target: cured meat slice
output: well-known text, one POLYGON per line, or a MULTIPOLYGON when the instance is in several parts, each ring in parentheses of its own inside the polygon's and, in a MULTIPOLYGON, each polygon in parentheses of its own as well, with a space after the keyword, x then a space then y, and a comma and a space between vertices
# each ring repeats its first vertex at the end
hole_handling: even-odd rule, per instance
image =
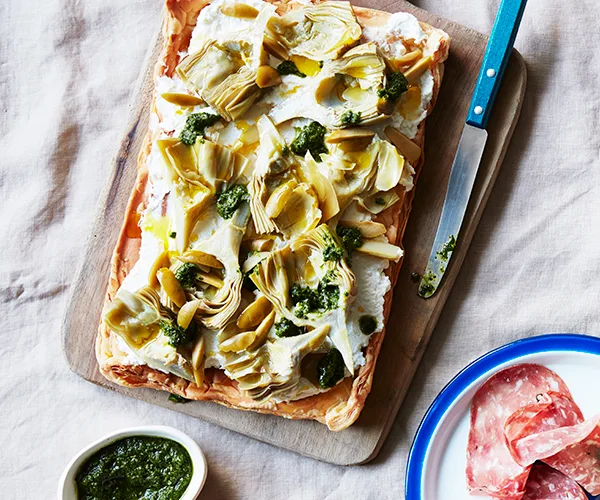
POLYGON ((548 464, 576 481, 582 486, 591 494, 595 496, 600 494, 600 426, 596 425, 595 429, 587 436, 579 442, 569 446, 560 452, 544 460, 548 464))
POLYGON ((532 468, 526 484, 525 494, 522 500, 587 500, 585 493, 575 481, 558 471, 544 464, 536 463, 532 468))
POLYGON ((504 429, 509 447, 513 453, 512 447, 514 442, 526 436, 562 427, 575 425, 584 421, 584 419, 580 409, 570 397, 564 394, 552 391, 538 398, 540 402, 530 405, 524 406, 511 415, 506 421, 504 429))
POLYGON ((512 442, 512 449, 515 459, 520 465, 525 466, 530 465, 537 460, 543 460, 560 452, 573 445, 575 445, 589 439, 593 440, 597 438, 599 433, 598 425, 600 422, 600 414, 593 418, 572 426, 562 427, 534 434, 527 435, 517 440, 512 442))
POLYGON ((467 481, 469 490, 474 494, 482 494, 500 498, 521 498, 525 490, 525 485, 530 470, 530 466, 522 466, 515 462, 507 445, 504 430, 506 420, 514 413, 525 406, 534 404, 541 400, 547 403, 549 391, 572 398, 568 388, 557 374, 545 367, 533 364, 521 364, 502 370, 487 380, 474 396, 471 408, 471 415, 467 454, 467 481))
POLYGON ((516 460, 524 466, 536 460, 541 460, 560 471, 579 483, 592 495, 600 495, 600 414, 580 424, 547 431, 523 437, 512 444, 513 452, 516 460))

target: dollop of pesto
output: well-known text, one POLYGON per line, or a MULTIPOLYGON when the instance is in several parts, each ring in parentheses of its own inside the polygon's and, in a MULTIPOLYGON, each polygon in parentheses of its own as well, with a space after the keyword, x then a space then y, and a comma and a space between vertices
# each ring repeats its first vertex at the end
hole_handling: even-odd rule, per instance
POLYGON ((359 318, 359 327, 362 333, 366 335, 370 335, 376 330, 377 326, 377 322, 376 318, 370 315, 364 315, 359 318))
POLYGON ((175 276, 178 281, 183 288, 190 288, 194 287, 197 274, 200 270, 197 265, 189 262, 184 262, 175 272, 175 276))
POLYGON ((304 327, 300 327, 294 324, 293 322, 286 318, 282 318, 279 322, 275 323, 275 335, 281 338, 294 337, 306 333, 306 329, 304 327))
POLYGON ((340 237, 343 246, 350 257, 355 249, 362 247, 363 242, 362 236, 359 229, 354 227, 346 227, 338 225, 336 229, 336 234, 340 237))
POLYGON ((307 76, 307 75, 303 73, 299 70, 294 62, 290 60, 286 60, 279 64, 276 68, 280 75, 294 75, 303 78, 307 76))
POLYGON ((396 72, 389 75, 386 82, 385 88, 378 90, 378 97, 385 100, 392 102, 396 101, 402 94, 408 90, 408 82, 404 75, 400 72, 396 72))
POLYGON ((349 110, 341 114, 340 120, 341 124, 345 126, 358 125, 362 120, 361 116, 361 112, 356 112, 349 110))
POLYGON ((121 439, 101 449, 84 462, 77 471, 75 479, 78 500, 131 500, 146 499, 176 500, 182 497, 189 484, 193 474, 193 465, 189 453, 181 444, 169 439, 145 436, 134 436, 121 439))
POLYGON ((180 135, 180 140, 187 145, 193 145, 198 137, 203 135, 206 128, 214 124, 220 119, 220 115, 214 115, 204 112, 196 113, 191 114, 187 117, 185 126, 180 135))
POLYGON ((325 245, 322 252, 324 261, 339 261, 343 256, 343 250, 335 239, 327 233, 325 233, 325 239, 326 237, 325 245))
POLYGON ((325 144, 325 139, 326 128, 316 121, 312 121, 312 122, 300 129, 291 144, 290 147, 293 153, 301 156, 305 156, 307 151, 310 151, 311 155, 318 162, 322 161, 320 155, 329 152, 325 144))
POLYGON ((336 385, 340 380, 344 378, 344 362, 340 351, 334 348, 327 353, 319 362, 317 365, 317 375, 320 387, 324 389, 330 388, 336 385))
POLYGON ((330 283, 331 277, 326 274, 315 289, 299 284, 293 284, 290 288, 290 294, 292 302, 295 307, 295 315, 300 318, 306 318, 308 314, 320 314, 337 308, 339 303, 340 294, 339 287, 330 283))
POLYGON ((216 205, 219 215, 224 219, 230 219, 242 203, 246 201, 250 201, 250 197, 247 188, 243 185, 234 185, 218 194, 216 205))
POLYGON ((159 323, 160 329, 164 335, 168 338, 168 342, 171 346, 176 348, 190 342, 195 332, 195 323, 192 321, 187 329, 184 329, 174 321, 161 320, 159 323))

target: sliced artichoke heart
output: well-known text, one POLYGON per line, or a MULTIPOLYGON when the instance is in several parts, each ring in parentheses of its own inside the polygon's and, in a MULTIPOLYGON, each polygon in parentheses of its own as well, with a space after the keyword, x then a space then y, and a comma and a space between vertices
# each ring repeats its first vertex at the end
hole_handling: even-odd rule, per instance
POLYGON ((357 198, 358 203, 372 214, 376 215, 382 212, 399 201, 399 197, 395 190, 391 190, 384 193, 377 193, 364 199, 357 198))
POLYGON ((108 307, 104 315, 104 321, 110 330, 120 335, 131 348, 137 349, 156 337, 159 331, 159 322, 162 317, 160 311, 158 296, 156 296, 156 302, 148 301, 144 297, 121 288, 112 302, 108 307))
POLYGON ((388 191, 396 187, 400 181, 403 171, 405 162, 404 159, 393 145, 386 141, 381 141, 378 157, 378 166, 375 187, 380 191, 388 191))
MULTIPOLYGON (((212 329, 218 329, 227 323, 239 307, 241 300, 241 289, 243 276, 239 268, 238 258, 240 246, 249 220, 250 214, 247 204, 243 204, 236 211, 231 219, 225 221, 219 229, 209 238, 196 245, 194 249, 214 256, 223 266, 223 274, 222 285, 210 299, 203 297, 198 297, 201 301, 198 307, 198 314, 205 327, 212 329)), ((207 274, 199 278, 206 281, 207 274)))
POLYGON ((316 191, 322 214, 322 221, 326 222, 339 213, 340 209, 336 193, 332 184, 328 178, 320 172, 318 165, 309 152, 307 152, 302 168, 308 181, 316 191))
POLYGON ((228 50, 226 46, 220 45, 214 40, 207 40, 197 52, 191 53, 184 57, 176 68, 177 72, 188 88, 200 94, 204 97, 204 90, 216 87, 232 74, 236 73, 243 63, 241 56, 236 51, 228 50))
MULTIPOLYGON (((291 165, 290 155, 284 155, 285 141, 269 117, 263 114, 257 123, 260 143, 257 152, 257 157, 250 187, 251 200, 250 205, 255 228, 258 234, 268 234, 276 231, 277 227, 273 219, 274 216, 269 214, 265 208, 268 201, 268 190, 266 182, 268 176, 272 174, 279 174, 286 171, 291 165)), ((277 209, 275 200, 270 207, 271 214, 277 209)))
POLYGON ((285 248, 271 253, 257 264, 255 270, 250 276, 251 279, 258 289, 281 314, 288 317, 290 316, 289 282, 287 272, 286 256, 290 252, 285 248))
POLYGON ((285 52, 289 54, 300 55, 316 61, 335 59, 344 51, 356 43, 362 35, 362 30, 356 19, 349 2, 323 2, 323 3, 293 10, 278 19, 272 19, 267 26, 269 45, 276 47, 275 52, 285 52))
POLYGON ((330 178, 338 198, 341 212, 350 204, 354 197, 370 190, 374 184, 376 173, 376 162, 380 147, 381 141, 375 137, 364 151, 354 152, 346 152, 333 147, 331 149, 332 154, 325 156, 325 161, 327 165, 331 170, 330 178))
POLYGON ((174 347, 170 345, 166 337, 160 331, 160 322, 164 320, 171 321, 171 318, 161 305, 158 293, 150 287, 145 287, 133 293, 121 288, 104 315, 104 323, 124 341, 137 357, 152 368, 172 373, 189 380, 194 380, 190 364, 174 347))
POLYGON ((284 235, 288 239, 296 235, 299 235, 316 227, 322 217, 322 212, 319 208, 319 200, 315 190, 310 184, 304 183, 300 183, 292 192, 282 212, 275 220, 278 228, 284 235))
POLYGON ((365 241, 356 251, 396 262, 403 256, 403 250, 399 247, 383 241, 372 241, 365 241))

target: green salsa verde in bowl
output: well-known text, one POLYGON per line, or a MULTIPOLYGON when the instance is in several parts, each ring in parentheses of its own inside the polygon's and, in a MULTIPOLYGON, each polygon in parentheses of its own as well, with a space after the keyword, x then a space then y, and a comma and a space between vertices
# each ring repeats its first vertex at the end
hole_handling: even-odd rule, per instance
POLYGON ((164 426, 149 426, 129 429, 111 434, 92 444, 80 452, 71 462, 64 471, 59 484, 58 500, 103 500, 108 499, 129 500, 146 499, 175 500, 192 500, 196 498, 203 486, 206 478, 206 461, 199 447, 190 437, 175 429, 164 426))

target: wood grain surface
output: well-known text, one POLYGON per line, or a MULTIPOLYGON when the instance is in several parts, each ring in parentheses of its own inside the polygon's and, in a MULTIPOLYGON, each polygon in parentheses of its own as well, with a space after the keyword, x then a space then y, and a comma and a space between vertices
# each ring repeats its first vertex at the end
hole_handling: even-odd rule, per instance
POLYGON ((421 20, 446 31, 451 37, 450 53, 437 105, 426 126, 425 164, 417 184, 413 209, 404 238, 405 258, 395 291, 392 311, 375 373, 373 389, 358 421, 349 429, 335 433, 315 421, 291 421, 283 418, 229 409, 211 402, 193 402, 178 406, 168 401, 167 393, 146 389, 127 389, 110 383, 99 373, 94 352, 94 344, 107 285, 110 258, 120 229, 127 202, 135 180, 137 156, 146 133, 153 87, 152 74, 161 46, 161 35, 150 49, 139 81, 130 121, 111 169, 85 253, 72 286, 72 293, 63 322, 63 346, 68 363, 73 371, 87 380, 130 396, 202 419, 271 444, 331 463, 349 465, 367 462, 376 456, 394 420, 460 268, 492 188, 519 115, 526 84, 526 69, 521 56, 514 50, 488 127, 489 138, 456 250, 440 290, 432 299, 424 300, 417 296, 417 284, 411 280, 411 272, 423 272, 436 231, 454 155, 458 144, 487 41, 484 35, 419 9, 403 0, 392 2, 362 0, 353 4, 395 12, 408 10, 421 20))

